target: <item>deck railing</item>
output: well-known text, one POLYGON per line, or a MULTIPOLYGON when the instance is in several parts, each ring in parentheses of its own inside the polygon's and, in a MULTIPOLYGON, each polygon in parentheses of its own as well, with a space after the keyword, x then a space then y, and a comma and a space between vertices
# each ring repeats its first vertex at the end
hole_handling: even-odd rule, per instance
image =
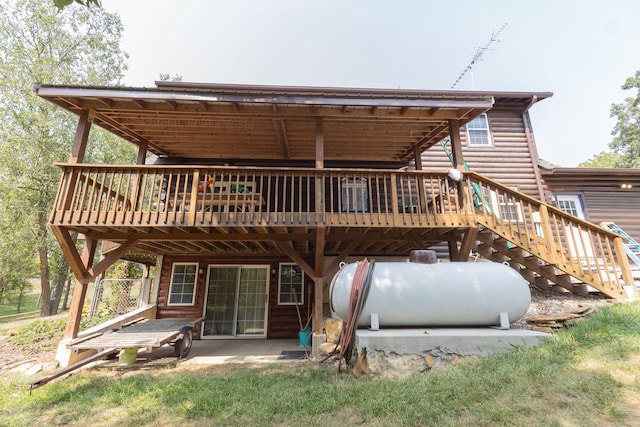
POLYGON ((194 227, 248 225, 275 226, 365 226, 398 227, 431 226, 464 226, 467 221, 460 218, 474 212, 463 206, 459 185, 448 179, 446 172, 360 170, 209 167, 73 165, 62 164, 63 172, 55 205, 51 218, 52 224, 69 226, 148 227, 194 227))
POLYGON ((486 227, 506 239, 512 247, 513 258, 520 258, 514 253, 521 249, 563 271, 588 283, 607 288, 614 294, 622 292, 622 283, 633 283, 624 249, 624 243, 619 236, 596 225, 568 214, 563 211, 480 175, 470 172, 465 172, 464 184, 465 192, 471 203, 475 202, 476 222, 486 227))
POLYGON ((51 219, 51 224, 83 230, 87 229, 148 230, 166 227, 182 228, 303 226, 368 227, 486 227, 507 240, 513 252, 522 250, 573 276, 599 286, 621 291, 621 273, 625 283, 633 283, 621 238, 615 234, 473 172, 464 172, 461 181, 453 181, 447 172, 397 170, 216 167, 151 166, 121 166, 62 164, 62 177, 51 219))

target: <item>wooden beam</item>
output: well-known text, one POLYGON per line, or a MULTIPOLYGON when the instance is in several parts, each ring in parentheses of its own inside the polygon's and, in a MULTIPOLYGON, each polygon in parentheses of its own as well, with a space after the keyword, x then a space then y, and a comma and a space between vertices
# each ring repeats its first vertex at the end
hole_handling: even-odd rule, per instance
POLYGON ((315 271, 293 248, 290 243, 286 242, 273 241, 274 244, 292 260, 301 267, 306 274, 311 278, 315 278, 315 271))
POLYGON ((85 242, 83 248, 83 252, 81 256, 81 260, 84 266, 90 268, 93 264, 95 256, 97 245, 97 241, 88 236, 84 237, 85 242))
POLYGON ((316 229, 315 250, 315 259, 314 264, 316 277, 323 277, 324 259, 324 252, 326 241, 326 230, 323 226, 316 229))
MULTIPOLYGON (((320 170, 324 168, 324 122, 322 118, 317 118, 316 122, 315 143, 316 141, 315 167, 320 170)), ((317 217, 320 222, 324 221, 324 214, 325 210, 324 203, 324 184, 321 177, 317 176, 315 179, 315 212, 317 217)))
POLYGON ((79 255, 74 242, 66 228, 53 226, 51 228, 59 243, 74 275, 79 282, 83 284, 87 284, 97 276, 103 272, 116 261, 122 257, 125 253, 139 242, 135 239, 127 240, 116 249, 110 251, 108 255, 94 267, 92 267, 97 239, 90 236, 85 236, 86 241, 82 256, 79 255))
POLYGON ((288 159, 290 158, 290 154, 289 143, 286 132, 286 129, 284 125, 284 120, 272 120, 276 135, 279 142, 283 158, 288 159))
POLYGON ((136 132, 130 129, 130 125, 124 125, 103 113, 97 113, 95 119, 101 122, 114 133, 117 134, 123 138, 133 142, 139 145, 143 143, 146 143, 148 147, 152 147, 159 153, 164 154, 168 154, 162 147, 152 144, 145 138, 136 132))
POLYGON ((362 242, 356 239, 349 241, 349 243, 330 264, 324 269, 323 273, 323 277, 325 277, 332 273, 332 272, 338 268, 339 263, 343 261, 346 257, 350 255, 353 250, 362 242))
POLYGON ((137 164, 140 165, 144 165, 146 162, 146 158, 148 146, 148 142, 144 141, 139 144, 138 149, 137 164))
POLYGON ((133 99, 132 102, 140 108, 142 109, 146 109, 146 102, 143 100, 137 99, 133 99))
POLYGON ((459 261, 459 250, 457 244, 457 240, 453 239, 454 240, 449 240, 447 241, 449 252, 449 258, 451 262, 459 261))
POLYGON ((315 140, 316 144, 315 165, 316 169, 324 169, 324 143, 323 122, 323 118, 316 118, 316 125, 315 140))
POLYGON ((89 283, 90 280, 86 280, 88 274, 87 269, 80 255, 78 254, 75 243, 71 237, 68 230, 65 228, 55 226, 51 226, 52 231, 59 243, 64 255, 67 260, 72 271, 77 280, 81 283, 89 283))
POLYGON ((76 281, 74 288, 66 325, 63 335, 63 339, 71 339, 77 337, 79 330, 82 312, 82 308, 85 300, 88 284, 84 284, 78 281, 76 281))
POLYGON ((149 233, 135 232, 131 233, 123 232, 96 232, 87 234, 97 240, 104 240, 115 241, 128 240, 134 237, 140 242, 153 241, 230 241, 238 242, 243 241, 247 242, 262 241, 311 241, 315 238, 315 234, 311 232, 273 233, 212 233, 165 233, 159 232, 149 233))
POLYGON ((92 121, 95 111, 91 110, 83 110, 80 115, 74 139, 68 163, 81 163, 83 162, 92 121))
POLYGON ((460 120, 449 120, 449 132, 451 141, 451 149, 454 161, 454 167, 457 169, 464 169, 464 160, 462 152, 461 140, 460 135, 460 120))
MULTIPOLYGON (((67 318, 67 322, 63 336, 63 338, 76 338, 79 330, 84 303, 89 282, 77 280, 75 284, 69 311, 67 318)), ((97 246, 97 241, 89 237, 85 236, 85 242, 81 257, 81 262, 85 267, 90 267, 93 263, 97 246)))
POLYGON ((424 144, 430 141, 438 135, 445 132, 447 128, 447 123, 440 123, 431 129, 422 137, 409 148, 403 152, 400 156, 402 159, 409 158, 414 155, 416 148, 421 150, 424 144))
POLYGON ((324 270, 324 251, 326 239, 325 238, 325 227, 319 227, 316 231, 315 265, 315 274, 313 278, 314 282, 314 298, 313 325, 314 333, 318 334, 322 334, 323 326, 323 286, 324 278, 323 274, 324 270))
POLYGON ((122 243, 118 249, 112 251, 104 258, 94 267, 88 269, 89 281, 93 280, 96 277, 103 272, 117 261, 123 256, 134 246, 138 243, 138 240, 132 239, 122 243))
MULTIPOLYGON (((419 201, 419 205, 421 208, 422 213, 426 211, 427 201, 426 188, 424 180, 422 176, 417 177, 417 190, 419 201)), ((420 146, 414 146, 414 161, 416 170, 423 170, 422 159, 422 151, 420 146)))
POLYGON ((467 261, 474 244, 477 241, 478 229, 477 227, 473 228, 470 228, 465 232, 459 249, 455 261, 467 261))

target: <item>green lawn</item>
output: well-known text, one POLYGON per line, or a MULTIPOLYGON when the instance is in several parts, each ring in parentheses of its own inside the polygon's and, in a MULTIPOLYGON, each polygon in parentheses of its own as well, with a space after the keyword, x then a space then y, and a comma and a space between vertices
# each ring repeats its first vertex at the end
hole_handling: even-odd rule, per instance
POLYGON ((86 370, 64 380, 54 382, 34 391, 31 397, 25 389, 29 379, 17 374, 3 376, 0 380, 0 424, 13 426, 48 425, 198 426, 202 425, 301 426, 342 426, 358 424, 373 426, 498 426, 502 425, 537 426, 640 426, 640 302, 604 308, 537 348, 517 349, 505 354, 479 359, 469 359, 456 366, 450 366, 403 380, 359 380, 348 374, 336 374, 329 366, 315 363, 272 365, 249 367, 238 365, 197 367, 181 365, 135 371, 95 369, 86 370))
POLYGON ((23 303, 22 303, 20 308, 20 312, 18 313, 17 308, 17 304, 13 303, 4 303, 0 304, 0 322, 8 319, 3 319, 3 317, 8 316, 12 316, 18 314, 30 313, 38 310, 36 306, 38 302, 40 293, 38 292, 30 292, 25 294, 23 303))

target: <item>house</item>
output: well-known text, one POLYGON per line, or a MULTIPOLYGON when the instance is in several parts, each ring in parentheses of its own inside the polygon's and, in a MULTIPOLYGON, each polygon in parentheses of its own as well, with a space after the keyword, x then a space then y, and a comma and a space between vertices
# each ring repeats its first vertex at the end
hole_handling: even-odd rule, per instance
POLYGON ((638 221, 638 212, 640 212, 640 169, 610 168, 566 168, 552 165, 547 162, 540 162, 541 175, 552 198, 551 203, 564 211, 596 224, 613 222, 631 236, 635 241, 640 241, 640 221, 638 221))
POLYGON ((60 165, 62 176, 50 223, 78 281, 64 337, 76 337, 87 284, 117 260, 123 257, 156 266, 152 286, 145 290, 145 302, 155 305, 157 318, 206 317, 197 338, 295 338, 301 324, 311 319, 314 341, 322 340, 326 285, 346 257, 406 258, 411 250, 442 246, 451 261, 466 261, 472 249, 490 260, 507 262, 533 284, 542 288, 561 287, 572 292, 585 293, 588 285, 614 298, 624 298, 623 284, 631 278, 620 237, 546 203, 528 110, 551 93, 435 91, 265 86, 158 82, 156 88, 95 87, 38 85, 37 95, 79 116, 78 125, 68 163, 60 165), (137 165, 91 165, 82 163, 91 126, 100 126, 138 146, 137 165), (84 250, 78 253, 71 232, 85 235, 84 250), (103 259, 94 266, 92 260, 99 242, 103 242, 103 259))

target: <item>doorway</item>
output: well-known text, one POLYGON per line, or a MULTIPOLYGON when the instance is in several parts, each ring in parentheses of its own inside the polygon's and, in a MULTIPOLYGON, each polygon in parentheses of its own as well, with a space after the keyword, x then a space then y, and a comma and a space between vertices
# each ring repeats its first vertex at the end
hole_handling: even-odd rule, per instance
POLYGON ((206 295, 202 338, 266 337, 269 279, 269 265, 209 265, 207 276, 207 291, 206 295))

